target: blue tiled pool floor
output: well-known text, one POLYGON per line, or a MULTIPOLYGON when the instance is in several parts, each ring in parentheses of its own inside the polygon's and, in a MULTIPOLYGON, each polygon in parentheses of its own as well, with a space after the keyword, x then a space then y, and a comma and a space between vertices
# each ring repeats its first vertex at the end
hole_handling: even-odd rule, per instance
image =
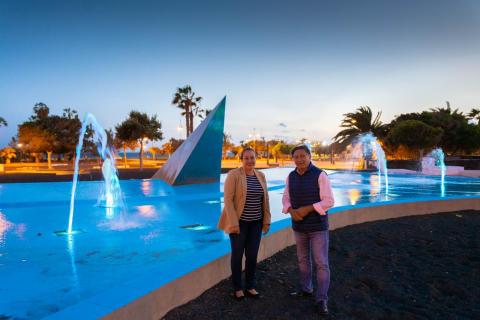
MULTIPOLYGON (((71 183, 0 184, 0 295, 0 316, 22 319, 36 319, 53 315, 59 311, 75 313, 75 308, 80 302, 84 311, 99 316, 109 312, 229 252, 229 243, 226 236, 215 228, 222 206, 222 184, 171 187, 160 181, 146 180, 120 181, 127 207, 123 212, 95 206, 102 182, 80 182, 78 190, 73 228, 85 231, 71 236, 57 236, 54 231, 65 230, 67 224, 71 183)), ((388 195, 376 174, 339 172, 329 172, 336 200, 336 207, 330 214, 344 206, 356 206, 388 201, 413 201, 441 197, 439 177, 400 175, 391 176, 388 195)), ((285 178, 291 169, 281 168, 265 170, 269 184, 273 224, 272 232, 287 227, 289 222, 280 210, 285 178)), ((446 197, 480 197, 480 179, 446 177, 446 197)))

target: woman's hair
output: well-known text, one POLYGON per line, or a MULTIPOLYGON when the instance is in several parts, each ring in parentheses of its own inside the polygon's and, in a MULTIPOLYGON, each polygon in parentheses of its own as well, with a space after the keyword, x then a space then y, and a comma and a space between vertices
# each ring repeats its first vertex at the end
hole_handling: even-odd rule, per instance
POLYGON ((243 158, 244 153, 248 151, 252 151, 255 155, 256 158, 256 153, 254 149, 250 147, 245 147, 245 149, 244 147, 240 153, 240 159, 244 159, 243 158))
POLYGON ((300 144, 296 146, 292 149, 291 153, 292 157, 294 155, 295 151, 300 150, 304 150, 307 154, 311 155, 310 149, 304 144, 300 144))

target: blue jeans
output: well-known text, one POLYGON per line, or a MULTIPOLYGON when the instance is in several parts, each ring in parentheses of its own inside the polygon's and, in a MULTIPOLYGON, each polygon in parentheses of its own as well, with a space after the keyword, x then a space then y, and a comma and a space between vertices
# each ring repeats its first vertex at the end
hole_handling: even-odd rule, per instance
POLYGON ((255 277, 257 258, 261 237, 263 223, 262 220, 254 221, 248 221, 239 220, 240 234, 230 234, 231 252, 231 265, 233 285, 235 291, 242 290, 241 276, 242 270, 242 262, 243 256, 245 253, 245 268, 246 288, 247 290, 254 289, 256 284, 255 277))
POLYGON ((328 300, 328 292, 330 281, 330 274, 328 258, 329 234, 327 229, 326 231, 306 232, 300 232, 294 231, 297 253, 298 263, 300 274, 300 284, 301 290, 311 293, 313 292, 312 272, 312 257, 316 269, 317 289, 315 293, 316 302, 328 300))

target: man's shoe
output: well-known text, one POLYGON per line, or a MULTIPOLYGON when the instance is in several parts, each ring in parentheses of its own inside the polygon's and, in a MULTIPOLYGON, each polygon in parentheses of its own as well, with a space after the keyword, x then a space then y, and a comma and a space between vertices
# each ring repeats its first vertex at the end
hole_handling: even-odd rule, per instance
POLYGON ((255 290, 251 290, 255 292, 256 293, 253 293, 248 290, 246 290, 245 293, 246 296, 250 298, 256 299, 260 299, 261 297, 261 295, 255 290))
POLYGON ((311 292, 305 292, 307 291, 299 290, 301 291, 297 291, 290 293, 290 296, 299 297, 310 297, 314 294, 311 292))
POLYGON ((329 311, 328 312, 327 302, 325 301, 318 301, 316 305, 317 312, 321 315, 328 315, 329 311))

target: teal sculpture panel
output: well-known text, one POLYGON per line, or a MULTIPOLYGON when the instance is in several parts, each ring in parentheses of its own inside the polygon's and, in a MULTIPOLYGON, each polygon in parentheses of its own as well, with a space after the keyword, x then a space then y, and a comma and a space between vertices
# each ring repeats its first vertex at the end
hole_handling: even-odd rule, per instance
POLYGON ((219 182, 220 179, 225 111, 226 97, 224 97, 210 113, 207 117, 182 144, 172 155, 165 165, 156 172, 152 179, 161 179, 172 185, 201 184, 219 182))

